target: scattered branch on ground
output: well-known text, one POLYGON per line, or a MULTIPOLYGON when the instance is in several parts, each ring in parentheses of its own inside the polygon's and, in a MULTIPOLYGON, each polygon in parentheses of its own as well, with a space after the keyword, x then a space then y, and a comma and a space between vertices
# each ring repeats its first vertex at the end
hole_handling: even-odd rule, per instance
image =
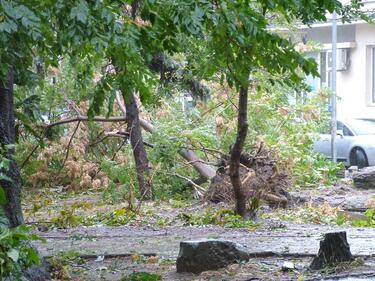
POLYGON ((193 187, 195 191, 198 196, 199 197, 203 197, 204 193, 206 190, 202 187, 196 183, 192 180, 186 177, 176 173, 173 173, 169 175, 175 176, 179 178, 183 179, 190 183, 192 187, 193 187))

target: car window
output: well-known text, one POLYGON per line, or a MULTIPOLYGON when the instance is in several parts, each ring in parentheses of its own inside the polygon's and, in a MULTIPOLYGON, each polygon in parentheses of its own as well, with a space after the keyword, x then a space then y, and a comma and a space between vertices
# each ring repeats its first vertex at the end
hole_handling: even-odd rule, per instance
POLYGON ((354 135, 348 127, 344 125, 343 128, 343 132, 344 136, 354 136, 354 135))
POLYGON ((341 122, 339 120, 337 123, 337 130, 341 130, 344 134, 344 136, 346 136, 350 137, 354 136, 353 132, 346 126, 341 122))
MULTIPOLYGON (((343 131, 344 136, 354 136, 353 132, 345 125, 342 122, 338 121, 337 124, 337 130, 339 130, 343 131)), ((330 124, 329 122, 325 122, 325 123, 320 125, 319 130, 320 134, 331 134, 331 129, 330 124)), ((375 122, 374 123, 375 125, 375 122)))
POLYGON ((337 130, 342 130, 343 131, 344 124, 342 122, 338 121, 337 124, 337 130))
POLYGON ((339 130, 343 131, 343 135, 346 136, 352 136, 354 135, 348 127, 341 122, 339 120, 337 123, 337 130, 339 130))

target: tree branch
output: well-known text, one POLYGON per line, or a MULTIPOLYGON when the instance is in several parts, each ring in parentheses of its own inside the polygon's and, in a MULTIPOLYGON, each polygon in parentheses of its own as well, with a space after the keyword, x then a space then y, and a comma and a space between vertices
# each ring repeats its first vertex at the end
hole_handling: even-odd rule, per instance
POLYGON ((62 170, 68 158, 70 149, 70 146, 75 135, 78 129, 81 122, 82 121, 79 121, 76 126, 74 131, 70 139, 66 150, 66 154, 64 160, 60 169, 60 171, 62 170))
MULTIPOLYGON (((115 137, 124 138, 128 138, 130 137, 130 133, 126 132, 122 132, 121 131, 117 132, 109 132, 104 134, 108 137, 115 137)), ((143 141, 143 144, 151 148, 153 148, 156 146, 145 141, 143 141)))
POLYGON ((195 190, 197 194, 199 197, 203 197, 203 195, 205 191, 205 189, 199 185, 197 184, 192 180, 186 177, 176 173, 174 173, 170 175, 175 176, 177 177, 185 180, 188 181, 195 190))
POLYGON ((46 125, 45 128, 47 130, 55 126, 60 125, 66 124, 79 121, 80 122, 86 121, 105 122, 126 122, 127 120, 127 118, 123 116, 115 117, 108 117, 108 118, 100 116, 96 116, 90 119, 88 116, 78 115, 75 117, 63 119, 59 121, 46 125))

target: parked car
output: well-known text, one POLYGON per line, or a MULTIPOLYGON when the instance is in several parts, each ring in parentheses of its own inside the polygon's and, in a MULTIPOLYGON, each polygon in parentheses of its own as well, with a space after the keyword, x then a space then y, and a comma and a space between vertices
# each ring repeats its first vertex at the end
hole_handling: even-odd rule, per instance
MULTIPOLYGON (((375 119, 357 118, 359 119, 352 119, 338 120, 337 125, 337 135, 336 140, 337 156, 337 160, 345 163, 346 166, 357 166, 361 168, 368 166, 375 166, 375 119)), ((329 158, 331 158, 331 135, 329 132, 325 132, 320 135, 320 139, 314 142, 314 150, 325 155, 329 158)))

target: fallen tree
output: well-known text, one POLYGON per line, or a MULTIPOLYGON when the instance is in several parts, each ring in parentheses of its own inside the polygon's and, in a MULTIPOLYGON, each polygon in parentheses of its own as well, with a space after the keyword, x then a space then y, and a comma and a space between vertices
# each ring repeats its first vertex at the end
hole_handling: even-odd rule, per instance
MULTIPOLYGON (((124 116, 113 117, 95 116, 91 118, 87 116, 80 114, 74 117, 66 118, 60 120, 52 123, 45 126, 43 131, 45 135, 52 128, 59 125, 64 125, 69 123, 78 122, 86 122, 90 121, 101 122, 107 122, 111 123, 116 122, 127 122, 126 110, 120 95, 118 94, 116 98, 117 103, 124 116)), ((191 165, 192 165, 199 174, 202 183, 203 178, 206 181, 212 179, 216 174, 216 169, 210 165, 206 164, 206 162, 199 157, 193 150, 186 148, 182 148, 179 152, 182 157, 191 165)), ((146 131, 152 134, 156 131, 155 127, 149 122, 144 119, 140 118, 139 121, 142 128, 146 131)), ((26 158, 23 162, 22 166, 24 166, 27 161, 32 155, 36 150, 39 145, 38 143, 37 145, 26 158)))

